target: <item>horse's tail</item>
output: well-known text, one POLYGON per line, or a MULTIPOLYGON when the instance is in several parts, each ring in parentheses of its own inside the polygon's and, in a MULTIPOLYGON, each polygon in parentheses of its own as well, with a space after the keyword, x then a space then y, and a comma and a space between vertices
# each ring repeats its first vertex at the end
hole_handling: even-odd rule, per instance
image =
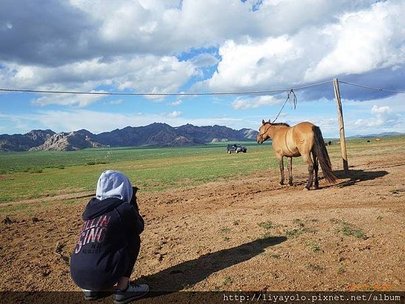
POLYGON ((314 125, 313 130, 315 139, 315 143, 313 149, 313 151, 317 157, 321 166, 323 174, 325 178, 329 183, 333 183, 336 182, 336 178, 332 171, 331 161, 330 160, 321 131, 319 127, 314 125))

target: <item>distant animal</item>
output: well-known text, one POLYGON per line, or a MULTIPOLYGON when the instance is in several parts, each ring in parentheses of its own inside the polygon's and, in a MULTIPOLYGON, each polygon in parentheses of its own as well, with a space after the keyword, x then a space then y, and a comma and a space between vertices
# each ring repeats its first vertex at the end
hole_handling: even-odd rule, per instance
POLYGON ((308 165, 308 178, 305 189, 309 190, 313 184, 315 189, 319 188, 318 173, 318 160, 325 178, 329 183, 334 183, 336 178, 332 171, 332 167, 328 153, 325 147, 324 140, 320 128, 309 122, 302 122, 292 127, 285 123, 276 123, 266 122, 263 120, 257 136, 257 142, 261 144, 268 139, 272 139, 272 146, 278 160, 279 160, 280 176, 281 174, 280 184, 283 185, 285 177, 284 172, 284 167, 283 156, 289 157, 288 167, 289 181, 289 185, 293 185, 292 168, 292 158, 301 156, 308 165))

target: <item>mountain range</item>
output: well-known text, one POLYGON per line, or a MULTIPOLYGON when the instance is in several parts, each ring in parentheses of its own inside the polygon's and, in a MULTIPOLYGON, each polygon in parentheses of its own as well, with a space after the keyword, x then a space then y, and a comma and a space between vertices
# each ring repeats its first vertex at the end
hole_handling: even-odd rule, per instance
POLYGON ((188 124, 178 127, 173 127, 164 123, 154 123, 146 126, 136 127, 128 127, 98 134, 94 134, 89 131, 84 129, 71 132, 66 132, 56 133, 51 130, 33 130, 25 134, 0 135, 0 151, 27 151, 44 150, 71 151, 94 147, 122 147, 145 146, 181 146, 205 144, 212 142, 225 141, 235 141, 252 140, 256 139, 257 131, 250 129, 244 129, 236 130, 223 126, 204 126, 200 127, 188 124))
POLYGON ((405 134, 398 132, 383 132, 381 133, 370 134, 364 135, 356 135, 348 137, 349 139, 352 138, 366 138, 364 139, 378 137, 383 137, 400 136, 405 134))

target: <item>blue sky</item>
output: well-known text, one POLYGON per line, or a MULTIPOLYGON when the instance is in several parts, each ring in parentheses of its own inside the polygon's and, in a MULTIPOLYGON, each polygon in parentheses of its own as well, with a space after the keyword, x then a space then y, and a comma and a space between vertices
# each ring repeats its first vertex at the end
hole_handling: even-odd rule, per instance
MULTIPOLYGON (((195 93, 265 91, 300 87, 319 82, 327 83, 296 92, 298 103, 295 109, 288 103, 278 120, 292 124, 308 120, 320 126, 325 136, 338 137, 337 117, 332 82, 333 78, 390 91, 376 91, 340 84, 347 136, 394 131, 405 133, 405 20, 401 13, 405 11, 405 0, 378 1, 278 0, 249 1, 195 0, 137 0, 93 1, 81 0, 59 1, 2 0, 0 6, 0 88, 101 92, 163 93, 195 93)), ((140 126, 162 121, 176 127, 188 123, 200 126, 223 125, 236 129, 247 128, 257 129, 262 119, 274 119, 287 96, 287 92, 259 96, 245 95, 219 96, 114 96, 14 93, 0 92, 0 134, 25 133, 33 129, 51 129, 57 132, 84 129, 98 133, 128 126, 140 126)))

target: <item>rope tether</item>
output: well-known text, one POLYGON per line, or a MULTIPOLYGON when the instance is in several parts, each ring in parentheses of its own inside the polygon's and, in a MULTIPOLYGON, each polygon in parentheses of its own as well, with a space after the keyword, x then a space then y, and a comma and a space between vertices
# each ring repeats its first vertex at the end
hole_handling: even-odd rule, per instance
POLYGON ((290 99, 291 94, 293 95, 293 99, 292 100, 293 104, 293 108, 296 109, 297 102, 297 98, 295 93, 293 89, 290 89, 290 90, 284 103, 277 115, 275 119, 274 119, 272 123, 273 123, 277 120, 283 109, 286 104, 290 99))

